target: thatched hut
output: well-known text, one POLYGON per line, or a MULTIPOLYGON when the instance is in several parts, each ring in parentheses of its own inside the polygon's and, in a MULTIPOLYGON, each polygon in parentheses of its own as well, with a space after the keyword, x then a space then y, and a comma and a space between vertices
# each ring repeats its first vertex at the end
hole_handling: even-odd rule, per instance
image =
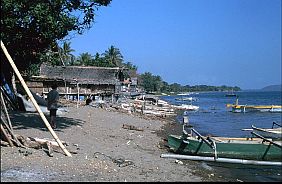
POLYGON ((27 82, 29 88, 36 93, 43 95, 48 93, 53 83, 56 82, 58 86, 58 90, 61 95, 65 96, 69 99, 76 99, 79 95, 79 98, 83 99, 87 96, 94 95, 110 96, 119 94, 122 84, 124 80, 124 72, 127 69, 117 67, 115 68, 102 67, 68 66, 54 66, 42 64, 40 68, 40 75, 31 77, 27 82))

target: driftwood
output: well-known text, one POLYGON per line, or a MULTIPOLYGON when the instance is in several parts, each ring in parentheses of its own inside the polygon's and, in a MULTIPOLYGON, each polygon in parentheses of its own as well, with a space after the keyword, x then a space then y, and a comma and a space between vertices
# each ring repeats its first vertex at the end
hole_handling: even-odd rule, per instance
POLYGON ((1 140, 1 146, 9 146, 9 143, 5 141, 1 140))
POLYGON ((143 129, 136 127, 132 125, 123 124, 122 128, 132 130, 141 131, 145 131, 143 129))
MULTIPOLYGON (((37 138, 27 137, 26 140, 30 141, 34 141, 39 143, 42 144, 46 144, 47 143, 51 145, 52 146, 58 146, 59 147, 58 143, 57 142, 45 139, 37 138)), ((67 145, 66 142, 62 141, 62 144, 67 145)))
POLYGON ((42 145, 39 143, 38 142, 29 140, 20 135, 20 136, 17 137, 20 142, 25 146, 29 148, 40 149, 42 148, 42 145))
MULTIPOLYGON (((51 157, 53 157, 53 153, 55 152, 59 153, 63 153, 60 147, 57 142, 50 140, 39 138, 35 138, 29 137, 25 138, 22 136, 18 136, 17 138, 19 139, 22 144, 29 148, 40 149, 42 149, 47 152, 47 154, 51 157)), ((77 154, 77 151, 70 151, 70 153, 77 154)), ((63 141, 61 142, 65 145, 67 145, 67 143, 63 141)))

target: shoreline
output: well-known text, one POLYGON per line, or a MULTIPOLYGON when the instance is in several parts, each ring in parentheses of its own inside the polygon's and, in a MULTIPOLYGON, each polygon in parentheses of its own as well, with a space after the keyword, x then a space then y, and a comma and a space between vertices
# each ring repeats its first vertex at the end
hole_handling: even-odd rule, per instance
MULTIPOLYGON (((66 141, 68 144, 65 149, 78 152, 70 157, 65 156, 61 151, 60 153, 54 152, 54 157, 49 157, 44 150, 28 149, 27 150, 17 147, 5 147, 1 146, 1 181, 67 181, 127 181, 138 182, 183 181, 190 182, 213 181, 221 181, 214 177, 210 171, 201 169, 200 163, 189 161, 185 161, 180 164, 175 162, 175 159, 160 158, 160 154, 169 152, 165 146, 165 140, 168 134, 181 132, 181 125, 172 119, 175 117, 165 119, 135 115, 113 110, 109 110, 87 106, 82 106, 78 108, 70 107, 67 113, 57 117, 58 127, 55 131, 61 141, 66 141), (131 130, 123 128, 124 125, 129 125, 137 127, 144 131, 131 130)), ((37 113, 22 113, 14 112, 10 114, 14 132, 19 135, 30 137, 47 138, 52 139, 52 137, 37 113)))

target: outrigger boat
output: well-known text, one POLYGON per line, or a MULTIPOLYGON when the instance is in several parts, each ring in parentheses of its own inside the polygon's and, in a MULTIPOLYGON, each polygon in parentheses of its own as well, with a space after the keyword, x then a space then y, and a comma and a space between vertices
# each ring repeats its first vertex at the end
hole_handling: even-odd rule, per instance
POLYGON ((266 138, 270 138, 275 139, 282 140, 282 127, 281 125, 276 123, 277 122, 273 122, 272 128, 261 128, 255 127, 253 124, 251 129, 243 129, 241 130, 253 131, 257 133, 266 138), (274 125, 280 126, 278 128, 274 128, 274 125))
POLYGON ((220 162, 237 163, 247 164, 266 165, 277 165, 282 166, 282 141, 273 141, 272 139, 268 139, 254 132, 250 132, 256 137, 244 138, 218 137, 210 137, 212 136, 204 137, 194 129, 190 128, 191 132, 189 135, 183 127, 183 135, 169 135, 168 140, 168 145, 171 151, 177 154, 169 155, 165 154, 161 156, 163 157, 195 160, 199 160, 220 162))
POLYGON ((226 97, 237 97, 237 94, 234 93, 233 90, 229 93, 225 94, 226 97))
POLYGON ((269 112, 282 112, 282 106, 280 105, 239 105, 238 103, 238 99, 236 99, 236 103, 234 104, 229 104, 225 105, 229 108, 231 107, 232 108, 232 112, 247 112, 252 111, 269 112))

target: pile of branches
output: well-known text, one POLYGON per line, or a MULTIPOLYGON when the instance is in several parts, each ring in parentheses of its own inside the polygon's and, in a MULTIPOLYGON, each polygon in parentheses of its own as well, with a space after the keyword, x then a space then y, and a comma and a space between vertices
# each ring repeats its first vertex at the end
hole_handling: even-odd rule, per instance
POLYGON ((1 145, 8 146, 12 146, 25 147, 18 139, 16 135, 14 134, 12 124, 9 116, 8 111, 6 104, 10 104, 8 99, 7 98, 4 94, 2 90, 0 91, 1 103, 1 125, 0 123, 1 129, 1 145))

